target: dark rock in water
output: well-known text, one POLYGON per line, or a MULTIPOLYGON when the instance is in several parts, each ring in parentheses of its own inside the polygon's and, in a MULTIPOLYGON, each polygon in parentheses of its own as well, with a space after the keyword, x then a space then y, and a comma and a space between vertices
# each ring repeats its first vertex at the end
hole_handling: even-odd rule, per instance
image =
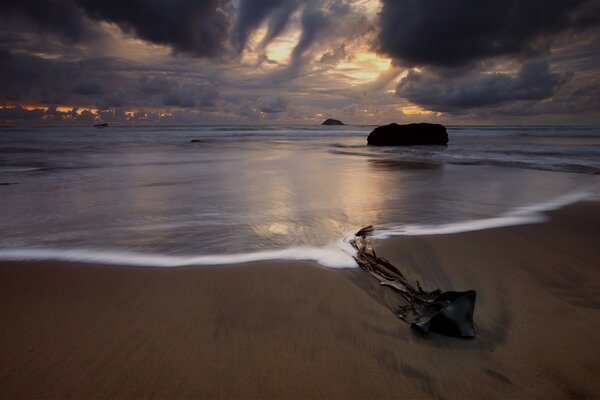
POLYGON ((207 141, 205 140, 194 139, 190 140, 190 143, 204 143, 207 141))
POLYGON ((344 125, 344 123, 338 120, 334 119, 327 119, 320 125, 344 125))
POLYGON ((15 182, 2 182, 1 181, 0 186, 6 186, 19 184, 15 182))
POLYGON ((373 130, 369 135, 367 141, 369 145, 392 146, 429 145, 446 145, 448 142, 448 137, 445 126, 439 124, 421 123, 417 123, 402 125, 394 123, 388 125, 380 126, 373 130))
POLYGON ((97 123, 99 124, 94 124, 93 127, 100 128, 108 127, 109 126, 108 123, 97 123))

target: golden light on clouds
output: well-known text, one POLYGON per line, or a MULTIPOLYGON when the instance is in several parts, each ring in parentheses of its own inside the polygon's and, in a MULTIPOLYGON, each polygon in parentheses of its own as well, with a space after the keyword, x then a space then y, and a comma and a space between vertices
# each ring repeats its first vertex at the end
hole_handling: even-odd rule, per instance
POLYGON ((408 115, 415 115, 436 116, 441 116, 442 114, 443 113, 428 110, 416 105, 405 105, 400 107, 396 108, 396 111, 402 112, 403 114, 408 115))
POLYGON ((266 48, 266 54, 269 59, 281 64, 287 63, 291 56, 292 52, 298 41, 300 37, 300 30, 295 30, 287 35, 280 36, 269 44, 266 48))
MULTIPOLYGON (((56 111, 64 113, 75 111, 77 115, 81 115, 83 112, 87 111, 97 115, 99 110, 95 108, 79 107, 59 105, 55 107, 56 111)), ((20 107, 25 110, 30 111, 39 110, 48 111, 50 107, 45 105, 38 105, 26 104, 24 105, 8 105, 0 106, 0 108, 5 109, 12 109, 18 107, 20 107)))
POLYGON ((300 38, 301 30, 297 27, 293 27, 287 30, 285 35, 280 35, 269 43, 263 49, 264 41, 269 29, 265 26, 261 26, 250 36, 241 56, 241 60, 243 64, 257 65, 262 61, 261 57, 265 56, 269 61, 273 61, 278 64, 288 64, 292 53, 300 38))
POLYGON ((335 67, 335 71, 341 72, 352 79, 354 85, 363 84, 376 80, 380 75, 382 73, 389 70, 392 66, 391 59, 369 51, 361 51, 356 53, 351 59, 345 60, 339 63, 335 67))
MULTIPOLYGON (((99 24, 101 28, 111 39, 110 51, 115 56, 125 59, 147 62, 162 60, 170 55, 172 51, 169 46, 158 44, 143 40, 137 37, 131 32, 126 32, 114 23, 103 21, 99 24)), ((102 49, 103 44, 101 40, 96 45, 100 52, 102 49)))

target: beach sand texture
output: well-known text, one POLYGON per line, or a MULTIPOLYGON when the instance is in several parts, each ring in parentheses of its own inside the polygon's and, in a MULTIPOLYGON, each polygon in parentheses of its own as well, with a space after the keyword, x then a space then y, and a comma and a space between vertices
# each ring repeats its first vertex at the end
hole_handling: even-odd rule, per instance
POLYGON ((473 340, 450 338, 434 333, 421 337, 389 311, 390 295, 362 270, 335 270, 304 262, 269 262, 221 267, 198 267, 163 269, 52 263, 1 262, 0 268, 0 398, 478 398, 599 398, 600 390, 600 201, 587 201, 550 213, 550 222, 450 235, 391 238, 377 243, 376 250, 429 289, 478 290, 475 319, 479 335, 473 340))

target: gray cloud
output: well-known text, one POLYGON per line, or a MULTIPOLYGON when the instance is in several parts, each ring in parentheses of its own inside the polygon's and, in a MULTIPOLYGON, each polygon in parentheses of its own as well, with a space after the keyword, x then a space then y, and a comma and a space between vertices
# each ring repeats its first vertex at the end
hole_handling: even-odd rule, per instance
POLYGON ((280 34, 286 26, 292 13, 299 5, 299 1, 295 0, 241 0, 239 3, 237 18, 232 33, 232 43, 235 50, 239 53, 243 50, 250 35, 257 28, 265 21, 269 20, 268 31, 261 45, 263 47, 280 34))
POLYGON ((127 94, 123 88, 118 87, 109 94, 101 99, 98 104, 101 109, 106 109, 119 108, 124 106, 128 104, 127 94))
POLYGON ((599 64, 599 3, 582 0, 571 2, 399 2, 383 0, 383 10, 378 16, 368 13, 371 5, 350 0, 264 0, 244 0, 95 2, 80 0, 42 2, 20 1, 0 2, 0 105, 46 105, 49 109, 2 108, 2 119, 40 123, 88 121, 94 116, 87 112, 58 112, 53 105, 99 109, 100 118, 117 123, 199 123, 304 123, 318 114, 341 115, 357 123, 379 123, 398 117, 398 108, 414 103, 428 109, 445 112, 438 118, 475 118, 531 118, 552 113, 564 119, 598 118, 599 64), (369 82, 356 79, 350 73, 362 70, 366 59, 354 59, 369 50, 383 52, 394 59, 396 65, 369 82), (289 33, 298 38, 287 61, 282 57, 282 48, 267 48, 268 43, 289 33), (247 58, 237 57, 233 49, 241 51, 258 28, 267 27, 266 35, 247 58), (404 71, 402 65, 419 66, 397 84, 397 97, 386 91, 404 71), (133 38, 170 47, 175 54, 143 44, 133 38), (514 74, 490 74, 496 70, 518 69, 514 74), (545 63, 526 60, 546 58, 552 67, 545 63), (276 49, 273 61, 265 57, 276 49))
POLYGON ((380 50, 407 66, 457 67, 469 64, 485 58, 503 55, 538 55, 548 49, 548 38, 566 28, 593 25, 598 16, 582 15, 576 13, 583 1, 502 1, 498 2, 458 1, 405 1, 383 0, 383 6, 380 16, 381 29, 378 40, 380 50))
POLYGON ((215 57, 221 53, 229 36, 229 18, 230 4, 228 0, 214 0, 194 1, 176 0, 166 1, 162 0, 102 1, 91 1, 81 0, 77 2, 83 9, 89 18, 107 21, 115 23, 125 31, 130 32, 147 41, 171 46, 176 52, 183 52, 194 56, 215 57))
POLYGON ((292 51, 288 66, 281 69, 272 74, 268 79, 271 84, 280 84, 296 78, 299 74, 301 69, 306 62, 304 58, 305 54, 318 37, 323 34, 331 26, 329 16, 323 11, 311 4, 306 5, 302 13, 301 20, 301 35, 298 42, 292 51))
POLYGON ((285 2, 286 7, 279 7, 273 12, 268 21, 268 29, 265 36, 259 46, 262 50, 273 40, 283 32, 287 26, 293 12, 297 9, 301 2, 297 0, 289 0, 285 2))
POLYGON ((20 106, 9 108, 0 108, 0 121, 8 122, 17 121, 22 121, 39 120, 45 115, 45 111, 42 109, 36 109, 30 110, 23 108, 20 106))
POLYGON ((282 96, 279 95, 275 96, 265 96, 261 97, 256 100, 256 105, 259 110, 264 113, 271 114, 276 113, 280 113, 286 111, 288 106, 288 100, 282 96))
POLYGON ((185 108, 198 107, 214 107, 219 97, 219 93, 216 87, 208 83, 204 82, 199 84, 187 85, 180 88, 179 85, 171 88, 169 92, 162 97, 162 104, 169 106, 173 106, 185 108))
POLYGON ((73 93, 83 95, 97 95, 103 93, 102 85, 98 81, 92 80, 81 80, 74 84, 72 91, 73 93))
POLYGON ((169 91, 176 84, 163 76, 149 77, 145 75, 139 79, 141 93, 142 92, 145 95, 152 95, 163 94, 169 91))
POLYGON ((5 27, 21 30, 26 30, 32 32, 36 32, 40 35, 55 34, 70 42, 76 42, 86 38, 93 38, 97 32, 94 27, 90 27, 79 7, 71 1, 64 1, 48 0, 46 1, 4 1, 0 2, 0 19, 5 27))
POLYGON ((489 107, 515 101, 537 101, 551 98, 556 91, 568 78, 568 74, 551 73, 547 61, 537 61, 524 64, 518 74, 514 77, 507 74, 483 74, 453 79, 443 79, 435 75, 422 72, 411 71, 406 77, 401 80, 396 89, 396 94, 400 97, 431 110, 443 112, 464 112, 469 109, 489 107))

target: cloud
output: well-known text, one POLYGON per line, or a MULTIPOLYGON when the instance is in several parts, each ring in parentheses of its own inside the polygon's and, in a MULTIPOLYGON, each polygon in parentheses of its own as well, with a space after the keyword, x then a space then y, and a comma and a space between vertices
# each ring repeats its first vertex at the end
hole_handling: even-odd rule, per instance
POLYGON ((396 89, 396 95, 413 103, 434 111, 456 113, 461 113, 471 109, 490 107, 514 101, 538 101, 551 98, 556 91, 568 78, 568 74, 551 73, 547 61, 537 61, 524 64, 516 76, 498 73, 480 74, 452 79, 444 79, 432 74, 421 72, 412 71, 400 81, 396 89))
POLYGON ((37 32, 41 36, 49 33, 57 35, 70 42, 77 42, 85 38, 92 38, 98 32, 94 27, 90 27, 79 7, 71 1, 62 1, 49 0, 45 1, 4 1, 0 2, 0 19, 5 27, 33 32, 37 32))
POLYGON ((279 7, 273 12, 268 21, 268 28, 267 32, 259 45, 259 49, 263 49, 284 31, 287 26, 293 12, 297 9, 300 4, 299 0, 289 0, 285 2, 286 7, 279 7))
POLYGON ((163 94, 169 91, 176 84, 168 79, 162 76, 149 77, 145 75, 139 79, 141 93, 142 92, 145 95, 152 95, 163 94))
POLYGON ((219 97, 219 93, 216 87, 209 83, 204 82, 199 84, 187 85, 183 87, 176 86, 171 88, 169 92, 162 97, 162 103, 167 106, 173 106, 185 108, 200 107, 210 108, 215 106, 219 97))
POLYGON ((98 82, 93 80, 81 80, 74 85, 72 91, 73 93, 87 96, 90 95, 95 95, 103 93, 102 85, 98 82))
POLYGON ((288 100, 282 96, 279 95, 275 96, 265 96, 261 97, 256 100, 256 106, 261 112, 269 114, 281 113, 287 110, 288 104, 288 100))
POLYGON ((467 65, 489 57, 505 55, 538 55, 548 50, 548 38, 567 27, 590 25, 589 16, 588 21, 573 16, 583 1, 503 1, 499 2, 447 1, 404 1, 384 0, 380 16, 381 29, 378 38, 378 46, 380 51, 394 58, 401 64, 408 66, 455 67, 467 65))
POLYGON ((153 43, 171 46, 174 51, 200 57, 214 57, 221 54, 229 37, 230 21, 229 13, 231 8, 229 0, 210 0, 196 1, 174 0, 170 1, 158 0, 106 1, 90 1, 82 0, 78 2, 89 18, 115 23, 123 30, 134 34, 140 38, 153 43))
POLYGON ((27 121, 41 119, 45 114, 44 109, 33 109, 31 110, 23 108, 20 105, 15 107, 10 107, 0 108, 0 121, 27 121))
POLYGON ((99 106, 101 109, 105 109, 120 108, 128 104, 127 98, 127 94, 123 88, 119 87, 114 90, 108 95, 102 98, 100 102, 99 101, 99 106))
POLYGON ((301 34, 297 44, 293 49, 291 54, 289 63, 287 66, 276 71, 269 77, 269 81, 274 84, 279 84, 287 82, 298 77, 302 68, 307 61, 304 57, 308 50, 318 37, 321 37, 330 26, 330 18, 325 12, 311 4, 306 4, 302 13, 301 20, 301 34))
POLYGON ((300 3, 296 0, 240 0, 236 20, 232 33, 232 45, 237 52, 241 53, 245 46, 251 33, 257 29, 264 22, 268 20, 268 30, 266 35, 261 44, 262 49, 267 45, 284 30, 289 20, 291 15, 300 3))

